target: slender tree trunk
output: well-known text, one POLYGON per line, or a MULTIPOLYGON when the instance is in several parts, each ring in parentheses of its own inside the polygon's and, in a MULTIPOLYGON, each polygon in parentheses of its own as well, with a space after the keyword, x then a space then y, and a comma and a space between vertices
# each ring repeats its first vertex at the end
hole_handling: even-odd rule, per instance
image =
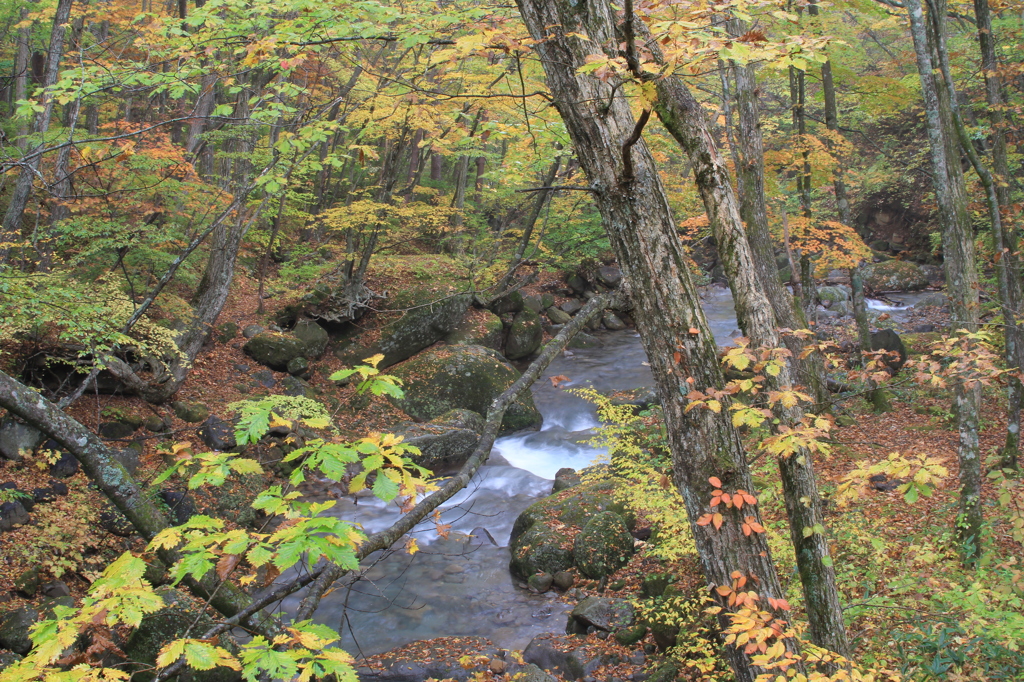
POLYGON ((438 182, 442 180, 443 174, 444 157, 435 151, 431 154, 430 163, 430 180, 438 182))
MULTIPOLYGON (((932 161, 934 186, 940 221, 943 227, 943 249, 947 284, 954 329, 977 330, 979 316, 978 283, 973 231, 967 209, 965 183, 959 160, 959 145, 956 140, 949 93, 942 82, 936 80, 932 55, 934 48, 943 48, 941 20, 938 35, 930 36, 920 0, 906 0, 925 108, 925 119, 932 161)), ((980 389, 967 387, 959 380, 955 387, 954 412, 957 416, 959 437, 958 455, 961 490, 957 531, 967 560, 971 561, 980 554, 982 508, 980 503, 981 475, 978 429, 980 405, 980 389)), ((938 17, 945 18, 945 3, 936 3, 931 7, 938 17)))
MULTIPOLYGON (((28 83, 30 67, 30 54, 31 26, 26 26, 18 29, 15 62, 14 83, 15 81, 14 98, 15 102, 26 100, 28 96, 28 83)), ((27 135, 29 130, 27 122, 19 125, 18 132, 18 147, 25 151, 28 144, 27 135)), ((22 22, 26 21, 30 10, 26 5, 20 9, 20 18, 22 22)))
MULTIPOLYGON (((519 7, 539 54, 555 104, 562 117, 589 182, 608 235, 632 290, 635 317, 662 399, 673 459, 673 475, 685 503, 705 577, 711 587, 731 585, 735 571, 744 576, 756 576, 760 598, 775 597, 782 590, 764 536, 755 532, 745 537, 732 517, 717 531, 710 525, 696 525, 697 518, 709 510, 710 477, 719 476, 730 490, 752 486, 743 446, 724 409, 720 414, 704 409, 685 411, 689 390, 723 385, 717 350, 692 283, 662 183, 618 83, 602 81, 577 72, 589 55, 605 55, 600 45, 617 45, 612 11, 603 1, 576 5, 552 0, 520 0, 519 7)), ((739 682, 751 682, 761 671, 741 649, 731 646, 725 650, 739 682)), ((725 611, 719 616, 723 625, 730 623, 725 611)))
MULTIPOLYGON (((739 189, 739 210, 753 254, 753 260, 761 287, 771 303, 777 323, 782 327, 796 329, 806 326, 799 308, 794 306, 794 298, 781 282, 769 225, 765 193, 763 137, 761 131, 755 66, 751 65, 734 65, 739 130, 737 176, 739 189)), ((794 336, 786 336, 782 339, 793 355, 792 364, 794 373, 807 388, 819 406, 828 406, 829 397, 822 358, 816 353, 800 359, 805 343, 794 336)), ((742 35, 746 29, 744 22, 734 19, 729 22, 729 32, 736 36, 742 35)))
MULTIPOLYGON (((801 147, 806 147, 805 83, 805 72, 801 69, 791 66, 789 70, 790 97, 791 103, 793 127, 800 140, 801 147)), ((797 189, 803 215, 809 219, 812 215, 809 154, 805 149, 801 154, 803 161, 802 169, 797 176, 797 189)))
POLYGON ((186 143, 186 152, 191 155, 201 151, 202 137, 214 107, 214 87, 218 78, 213 74, 207 74, 202 76, 200 80, 199 91, 193 110, 186 143))
MULTIPOLYGON (((974 0, 975 13, 985 86, 987 110, 991 127, 991 149, 994 177, 988 179, 994 187, 985 186, 987 191, 994 192, 999 210, 1010 204, 1009 180, 1010 174, 1005 129, 1007 121, 1003 110, 1005 105, 998 70, 998 63, 988 0, 974 0)), ((1024 368, 1024 344, 1019 323, 1019 306, 1022 299, 1019 258, 1017 254, 1018 237, 1011 223, 1004 225, 1000 217, 992 223, 1000 290, 1004 314, 1005 352, 1007 368, 1024 368)), ((1021 410, 1024 405, 1024 386, 1018 377, 1010 376, 1008 389, 1007 432, 1001 455, 1002 466, 1016 469, 1019 465, 1021 410)))
MULTIPOLYGON (((33 132, 43 136, 49 129, 54 103, 50 89, 57 82, 64 48, 64 42, 70 17, 73 0, 59 0, 55 13, 43 77, 42 109, 35 118, 33 132)), ((3 222, 2 233, 3 241, 14 242, 19 241, 22 225, 22 218, 31 195, 34 181, 39 171, 41 156, 40 152, 44 146, 45 142, 41 140, 27 154, 14 186, 3 222)), ((9 256, 9 248, 5 247, 0 252, 0 263, 5 263, 9 256)))

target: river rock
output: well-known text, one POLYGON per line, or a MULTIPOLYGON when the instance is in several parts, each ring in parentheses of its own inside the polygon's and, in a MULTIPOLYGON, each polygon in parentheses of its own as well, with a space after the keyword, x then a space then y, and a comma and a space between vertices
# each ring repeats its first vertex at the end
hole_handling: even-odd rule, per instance
POLYGON ((27 511, 20 502, 11 501, 0 504, 0 532, 6 532, 12 530, 16 527, 28 523, 29 519, 29 515, 27 511))
POLYGON ((166 421, 158 415, 149 415, 144 421, 144 426, 146 430, 152 433, 156 433, 166 431, 169 427, 166 421))
POLYGON ((385 368, 407 359, 445 337, 461 322, 468 308, 471 298, 468 294, 450 296, 424 287, 402 291, 388 302, 386 309, 403 312, 402 316, 381 328, 379 340, 367 348, 369 352, 364 358, 379 353, 385 356, 377 367, 385 368))
POLYGON ((850 293, 845 287, 837 285, 821 287, 817 289, 818 299, 823 303, 827 302, 834 303, 846 301, 850 299, 850 293))
POLYGON ((25 452, 31 452, 45 439, 42 433, 30 425, 22 423, 7 415, 0 423, 0 457, 19 462, 25 452))
POLYGON ((571 299, 561 305, 560 307, 562 311, 570 315, 574 315, 583 308, 583 304, 575 299, 571 299))
POLYGON ((635 618, 635 613, 632 605, 628 600, 591 596, 579 602, 569 615, 570 621, 576 621, 574 632, 586 631, 591 626, 607 632, 611 632, 633 625, 635 618))
POLYGON ((926 288, 929 284, 928 278, 917 264, 907 261, 893 260, 869 265, 863 269, 863 281, 866 288, 874 292, 893 291, 916 291, 926 288))
POLYGON ((230 450, 236 446, 236 442, 235 438, 233 425, 214 415, 210 415, 203 423, 199 429, 198 434, 204 443, 213 450, 224 451, 230 450))
POLYGON ((14 580, 14 589, 21 595, 27 598, 31 598, 35 596, 41 584, 42 579, 41 574, 41 568, 37 565, 23 572, 14 580))
POLYGON ((556 473, 552 489, 552 495, 566 489, 577 486, 581 484, 581 478, 575 469, 568 467, 562 467, 556 473))
POLYGON ((613 495, 614 483, 607 481, 600 481, 578 486, 540 500, 522 512, 513 525, 509 543, 511 555, 510 570, 514 575, 524 580, 539 572, 556 574, 560 571, 566 571, 575 565, 574 548, 568 543, 566 526, 584 528, 592 517, 609 510, 624 512, 623 505, 615 501, 613 495))
POLYGON ((517 290, 497 299, 490 304, 489 309, 495 314, 499 316, 511 313, 516 313, 523 310, 525 306, 525 301, 521 292, 517 290))
POLYGON ((573 349, 580 349, 600 347, 602 345, 599 339, 591 335, 584 332, 577 332, 567 345, 568 348, 573 349))
POLYGON ((531 663, 527 665, 513 678, 514 682, 557 682, 557 678, 545 672, 535 664, 531 663))
MULTIPOLYGON (((480 431, 457 424, 445 423, 445 414, 441 418, 422 424, 410 423, 398 428, 395 433, 403 436, 405 443, 420 449, 420 455, 412 457, 415 463, 437 474, 453 471, 462 467, 474 451, 480 439, 480 431)), ((446 414, 468 412, 465 410, 453 410, 446 414)), ((484 419, 477 414, 477 419, 482 423, 484 419)))
POLYGON ((21 655, 11 652, 0 652, 0 672, 20 661, 23 657, 21 655))
MULTIPOLYGON (((199 613, 182 594, 168 587, 161 587, 156 590, 166 605, 156 612, 146 616, 138 627, 131 634, 122 648, 129 661, 150 666, 155 664, 157 656, 164 645, 171 641, 185 636, 186 632, 202 632, 208 629, 213 623, 208 617, 199 613)), ((225 667, 219 667, 206 671, 191 671, 191 678, 197 682, 236 682, 241 679, 241 673, 225 667)))
POLYGON ((528 588, 533 592, 538 594, 542 594, 550 590, 553 584, 553 576, 549 573, 537 573, 529 577, 527 581, 528 588))
POLYGON ((605 311, 601 319, 602 323, 606 329, 613 331, 621 330, 626 328, 626 324, 612 311, 605 311))
POLYGON ((256 361, 276 371, 286 372, 288 363, 295 358, 304 357, 307 350, 306 343, 295 335, 275 332, 265 331, 253 337, 243 346, 243 350, 256 361))
POLYGON ((543 327, 539 315, 531 309, 525 309, 515 314, 505 345, 505 354, 508 359, 514 360, 530 356, 539 349, 543 341, 543 327))
POLYGON ((174 401, 171 406, 176 416, 183 421, 190 423, 203 423, 209 416, 209 410, 204 404, 181 401, 174 401))
POLYGON ((303 397, 315 399, 317 395, 317 391, 305 380, 296 376, 289 375, 280 381, 280 385, 282 392, 286 395, 294 397, 303 397))
POLYGON ((540 296, 529 295, 524 297, 523 300, 525 309, 528 309, 538 314, 539 314, 543 311, 545 307, 540 296))
POLYGON ((288 364, 286 368, 289 374, 305 380, 311 376, 310 365, 308 360, 304 357, 298 357, 292 359, 288 364))
POLYGON ((242 334, 245 339, 250 339, 263 332, 266 331, 265 327, 257 324, 251 324, 244 327, 242 334))
POLYGON ((100 423, 97 430, 99 435, 104 439, 115 440, 126 440, 130 438, 136 429, 129 425, 120 421, 107 422, 100 423))
POLYGON ((504 344, 504 328, 500 317, 488 310, 480 310, 470 312, 444 339, 445 343, 449 345, 476 345, 491 348, 500 352, 504 344))
MULTIPOLYGON (((444 346, 419 355, 397 368, 392 374, 404 381, 404 398, 389 398, 393 403, 412 417, 426 421, 438 417, 455 408, 462 408, 485 414, 494 399, 519 378, 520 373, 494 350, 478 346, 444 346)), ((542 419, 534 404, 532 395, 528 391, 506 410, 502 423, 502 433, 537 426, 541 423, 542 419)))
POLYGON ((555 325, 563 325, 571 322, 572 316, 559 308, 551 306, 546 310, 546 314, 551 323, 555 325))
POLYGON ((922 296, 913 307, 916 309, 931 307, 936 307, 940 308, 948 305, 948 299, 945 294, 938 292, 932 292, 922 296))
POLYGON ((510 543, 511 556, 510 569, 513 575, 525 580, 538 573, 552 574, 566 571, 574 566, 573 550, 566 546, 564 533, 559 532, 544 524, 535 524, 510 543))
POLYGON ((590 651, 583 647, 572 649, 572 643, 563 637, 547 634, 535 637, 522 653, 523 660, 542 669, 560 673, 567 680, 578 680, 589 676, 606 662, 605 655, 590 651))
POLYGON ((897 353, 899 357, 891 357, 884 363, 894 372, 898 372, 906 362, 907 358, 907 352, 906 347, 899 335, 891 329, 882 329, 871 334, 871 350, 876 351, 883 350, 897 353))
POLYGON ((633 553, 634 541, 622 517, 615 512, 608 511, 597 514, 590 519, 574 540, 573 553, 576 564, 583 573, 589 577, 596 579, 608 576, 626 564, 633 553))
POLYGON ((301 319, 296 324, 291 333, 305 344, 305 350, 304 357, 314 359, 318 359, 324 354, 330 337, 325 329, 312 320, 301 319))
POLYGON ((599 282, 610 289, 618 287, 622 279, 622 274, 619 268, 614 266, 604 266, 597 269, 596 277, 599 282))
POLYGON ((0 616, 0 648, 7 649, 19 655, 26 655, 31 649, 32 645, 29 635, 30 628, 39 617, 39 612, 29 607, 23 607, 8 612, 0 616))
POLYGON ((429 680, 453 680, 457 682, 468 682, 482 678, 496 668, 513 675, 523 668, 520 664, 482 637, 460 637, 456 647, 447 638, 414 642, 412 651, 407 651, 404 646, 381 655, 380 666, 373 669, 361 668, 357 670, 360 680, 367 682, 425 682, 429 680))
POLYGON ((575 582, 575 576, 571 573, 567 571, 559 571, 553 575, 553 583, 554 587, 562 591, 566 591, 572 588, 575 582))
POLYGON ((175 525, 180 525, 185 523, 199 512, 198 511, 192 498, 185 492, 176 491, 168 489, 163 489, 159 492, 159 496, 167 506, 171 513, 171 517, 175 525))
MULTIPOLYGON (((59 446, 52 449, 59 451, 60 455, 56 462, 50 465, 49 472, 49 476, 60 479, 73 477, 80 469, 80 465, 77 459, 68 452, 59 449, 59 446)), ((55 446, 57 446, 56 441, 48 441, 55 446)))

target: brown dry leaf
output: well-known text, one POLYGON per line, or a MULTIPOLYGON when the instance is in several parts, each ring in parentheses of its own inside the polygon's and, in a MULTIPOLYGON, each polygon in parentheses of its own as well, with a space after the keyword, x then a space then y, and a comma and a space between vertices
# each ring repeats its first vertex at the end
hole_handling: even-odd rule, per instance
POLYGON ((216 566, 216 574, 222 581, 227 579, 233 570, 238 566, 241 561, 241 556, 236 554, 228 554, 221 557, 216 566))

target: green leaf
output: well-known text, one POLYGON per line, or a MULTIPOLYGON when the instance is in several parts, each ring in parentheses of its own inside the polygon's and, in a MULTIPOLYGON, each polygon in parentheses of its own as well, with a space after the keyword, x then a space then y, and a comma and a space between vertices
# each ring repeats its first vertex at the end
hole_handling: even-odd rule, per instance
POLYGON ((373 486, 373 491, 376 496, 386 502, 393 500, 397 496, 399 489, 398 485, 385 475, 378 474, 373 486))

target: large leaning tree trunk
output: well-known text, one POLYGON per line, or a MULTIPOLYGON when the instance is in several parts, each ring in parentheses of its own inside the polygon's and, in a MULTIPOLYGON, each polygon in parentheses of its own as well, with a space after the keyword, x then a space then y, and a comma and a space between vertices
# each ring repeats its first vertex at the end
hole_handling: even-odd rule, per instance
MULTIPOLYGON (((954 331, 962 328, 974 333, 978 328, 979 318, 978 281, 973 230, 967 208, 965 182, 959 159, 960 148, 955 132, 949 93, 935 74, 938 66, 933 60, 933 49, 944 47, 929 32, 920 0, 906 0, 924 102, 926 128, 928 133, 934 188, 942 230, 944 263, 954 331)), ((954 412, 957 418, 959 436, 958 455, 961 488, 957 532, 967 559, 972 560, 979 555, 982 514, 980 498, 982 480, 979 446, 980 387, 971 388, 958 381, 955 387, 954 412)), ((931 10, 944 19, 945 4, 934 3, 931 10)), ((938 22, 940 32, 945 22, 938 22)))
MULTIPOLYGON (((657 94, 654 109, 662 123, 688 155, 734 299, 738 322, 755 347, 785 348, 773 308, 765 293, 740 215, 739 203, 730 182, 728 170, 711 134, 704 110, 681 78, 670 76, 653 78, 657 94)), ((778 458, 794 550, 803 588, 812 642, 848 657, 849 649, 834 570, 824 534, 806 531, 823 525, 824 521, 812 463, 812 454, 806 447, 778 458)), ((635 74, 644 79, 643 72, 636 60, 635 36, 643 37, 645 49, 661 62, 658 44, 638 17, 626 15, 621 40, 627 47, 627 63, 635 64, 635 74)), ((787 407, 776 403, 773 431, 787 430, 801 425, 804 415, 799 406, 787 407)), ((785 391, 795 388, 791 368, 787 365, 775 376, 767 376, 768 390, 785 391)))
MULTIPOLYGON (((603 0, 572 3, 555 0, 518 0, 519 8, 542 62, 552 96, 569 133, 610 240, 632 289, 633 312, 662 400, 673 460, 673 477, 684 502, 705 578, 711 588, 731 586, 735 574, 755 579, 761 600, 781 597, 781 587, 764 534, 742 532, 740 521, 747 511, 727 510, 725 523, 717 531, 712 524, 699 526, 696 521, 708 511, 715 476, 730 490, 753 488, 743 444, 727 413, 701 409, 686 411, 689 392, 723 386, 715 341, 707 325, 657 169, 616 78, 605 82, 577 72, 591 55, 605 56, 605 49, 616 50, 613 12, 603 0)), ((761 672, 742 649, 730 645, 725 650, 738 681, 751 682, 761 672)), ((718 615, 722 626, 730 625, 727 607, 718 615)), ((795 648, 795 642, 787 638, 786 646, 795 648)), ((760 516, 755 506, 750 515, 760 516)))

